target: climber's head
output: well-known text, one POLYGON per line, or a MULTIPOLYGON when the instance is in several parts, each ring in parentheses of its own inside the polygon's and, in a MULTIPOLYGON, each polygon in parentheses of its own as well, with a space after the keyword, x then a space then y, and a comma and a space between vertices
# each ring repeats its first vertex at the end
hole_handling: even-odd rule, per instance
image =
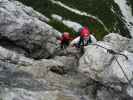
POLYGON ((70 33, 69 32, 65 32, 64 31, 63 36, 65 39, 69 39, 70 37, 70 33))
POLYGON ((90 36, 90 31, 87 26, 84 26, 81 31, 80 34, 81 37, 86 38, 90 36))

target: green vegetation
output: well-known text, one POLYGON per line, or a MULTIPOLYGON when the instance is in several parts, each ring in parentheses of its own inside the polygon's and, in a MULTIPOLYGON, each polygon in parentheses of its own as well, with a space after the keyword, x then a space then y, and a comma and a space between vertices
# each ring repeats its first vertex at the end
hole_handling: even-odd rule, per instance
MULTIPOLYGON (((127 32, 127 30, 124 25, 122 20, 117 16, 111 10, 112 7, 117 10, 114 11, 118 11, 116 13, 120 14, 119 9, 113 1, 113 0, 78 0, 57 0, 73 8, 81 10, 98 17, 101 21, 102 20, 105 25, 106 25, 110 32, 119 32, 126 34, 123 32, 127 32)), ((88 25, 88 26, 92 32, 94 32, 97 39, 99 40, 108 32, 106 32, 101 24, 95 20, 91 18, 84 16, 78 15, 74 13, 69 11, 66 9, 59 6, 55 4, 53 4, 48 0, 35 0, 37 1, 29 0, 18 0, 20 1, 27 5, 32 7, 36 10, 40 12, 46 16, 50 18, 51 18, 51 14, 56 14, 61 16, 65 19, 77 22, 81 24, 82 25, 88 25), (91 21, 92 20, 94 21, 91 21)), ((66 31, 70 32, 73 34, 74 34, 73 30, 70 29, 58 22, 52 20, 52 21, 49 22, 50 25, 57 29, 61 32, 66 31)))
POLYGON ((132 15, 133 13, 133 0, 129 0, 129 4, 131 5, 132 9, 132 15))
POLYGON ((58 0, 65 4, 73 8, 78 9, 81 11, 84 11, 95 16, 97 16, 104 22, 107 27, 111 27, 115 24, 114 23, 116 20, 115 16, 110 9, 112 6, 114 2, 112 1, 114 0, 99 0, 101 1, 95 0, 58 0))

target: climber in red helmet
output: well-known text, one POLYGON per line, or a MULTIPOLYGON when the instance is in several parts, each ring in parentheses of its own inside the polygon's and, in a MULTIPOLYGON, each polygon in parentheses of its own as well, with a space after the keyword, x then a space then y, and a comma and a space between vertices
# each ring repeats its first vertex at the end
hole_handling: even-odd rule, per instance
POLYGON ((76 47, 81 48, 81 53, 84 53, 84 46, 86 46, 90 43, 92 43, 90 33, 91 35, 91 33, 87 26, 84 26, 80 31, 79 41, 76 45, 76 47))
POLYGON ((84 26, 80 31, 80 39, 78 45, 79 48, 82 44, 82 46, 87 46, 90 42, 91 44, 91 40, 90 35, 91 33, 87 26, 84 26))
POLYGON ((70 37, 70 33, 66 32, 65 31, 62 35, 61 40, 60 38, 61 42, 61 48, 66 48, 68 46, 71 39, 70 37))

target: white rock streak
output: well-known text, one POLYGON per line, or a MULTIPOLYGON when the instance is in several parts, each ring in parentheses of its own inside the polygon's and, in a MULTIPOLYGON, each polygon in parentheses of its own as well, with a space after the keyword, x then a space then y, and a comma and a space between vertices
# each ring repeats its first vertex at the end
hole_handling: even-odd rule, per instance
POLYGON ((132 37, 133 37, 133 19, 132 10, 130 6, 130 5, 127 4, 127 0, 114 0, 114 1, 119 7, 121 11, 123 16, 122 15, 123 21, 124 19, 126 23, 125 23, 132 37))

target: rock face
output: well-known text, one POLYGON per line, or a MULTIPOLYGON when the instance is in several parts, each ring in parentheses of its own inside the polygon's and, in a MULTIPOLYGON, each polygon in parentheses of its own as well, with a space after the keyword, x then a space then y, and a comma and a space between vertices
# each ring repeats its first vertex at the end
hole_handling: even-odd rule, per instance
POLYGON ((60 36, 60 33, 45 23, 49 20, 45 17, 39 13, 33 10, 32 8, 24 6, 24 5, 16 1, 12 0, 11 1, 5 0, 1 0, 0 3, 0 40, 1 42, 5 47, 6 43, 10 43, 11 46, 15 48, 24 49, 22 50, 28 53, 28 56, 35 58, 42 58, 42 57, 46 58, 54 54, 58 46, 58 41, 57 43, 56 37, 60 36))
POLYGON ((54 58, 56 59, 52 59, 46 60, 48 59, 36 60, 30 59, 25 57, 24 55, 18 54, 14 52, 1 47, 0 48, 0 99, 5 100, 15 100, 13 99, 22 100, 50 100, 88 100, 88 97, 81 94, 75 91, 80 91, 83 89, 79 86, 82 86, 82 81, 85 85, 87 79, 84 79, 83 76, 75 71, 76 67, 75 63, 74 62, 74 58, 72 55, 71 57, 63 56, 61 58, 57 57, 54 58), (69 75, 69 71, 76 73, 73 76, 69 75), (72 61, 67 66, 67 61, 72 61))
MULTIPOLYGON (((86 51, 86 52, 80 60, 79 64, 79 68, 80 72, 84 73, 84 74, 93 79, 104 85, 114 89, 118 91, 125 91, 123 95, 129 95, 131 96, 132 90, 130 93, 130 94, 127 92, 128 86, 133 86, 133 84, 131 83, 133 80, 133 68, 132 64, 133 60, 133 54, 129 52, 125 51, 127 49, 129 41, 129 39, 120 36, 120 35, 111 33, 113 34, 106 35, 104 39, 104 41, 98 42, 96 43, 99 45, 88 46, 88 48, 86 51), (114 54, 108 52, 105 48, 112 49, 124 55, 114 54), (129 57, 128 58, 127 60, 125 56, 129 57)), ((129 89, 133 90, 133 87, 129 89)), ((102 100, 104 100, 103 98, 102 100)))
MULTIPOLYGON (((80 99, 82 98, 78 96, 71 93, 69 92, 71 91, 49 91, 41 92, 43 91, 38 92, 34 91, 36 92, 29 91, 22 89, 4 89, 4 90, 0 92, 2 92, 0 96, 2 100, 9 100, 7 99, 14 100, 82 100, 84 99, 80 99)), ((88 100, 86 99, 85 99, 83 100, 88 100)))
POLYGON ((133 42, 133 39, 130 39, 128 46, 128 50, 129 52, 133 52, 133 44, 132 46, 133 42))
POLYGON ((120 35, 116 33, 110 33, 110 34, 105 36, 103 40, 103 41, 108 42, 114 47, 112 48, 118 51, 122 51, 127 50, 127 46, 128 48, 127 44, 128 45, 130 40, 124 37, 123 37, 120 35))
POLYGON ((63 74, 64 71, 63 68, 64 67, 62 63, 58 61, 52 60, 48 60, 44 59, 41 61, 34 61, 34 63, 33 63, 29 66, 26 67, 22 66, 19 67, 19 70, 22 70, 31 74, 35 77, 38 78, 43 78, 47 75, 48 71, 54 71, 60 74, 63 74))

